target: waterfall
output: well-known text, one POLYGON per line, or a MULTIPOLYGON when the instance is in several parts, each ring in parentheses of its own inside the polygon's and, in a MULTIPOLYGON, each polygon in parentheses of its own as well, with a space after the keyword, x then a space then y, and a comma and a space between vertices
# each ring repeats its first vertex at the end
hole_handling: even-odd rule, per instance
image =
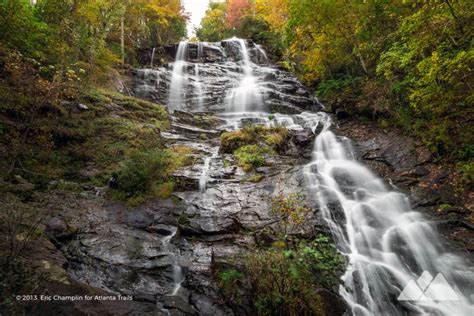
POLYGON ((460 257, 445 252, 437 233, 423 217, 412 209, 405 195, 388 189, 381 179, 377 177, 365 167, 354 160, 347 139, 340 139, 329 130, 331 120, 327 119, 323 129, 316 139, 312 162, 305 166, 304 171, 309 191, 315 199, 341 251, 349 259, 348 267, 342 278, 344 285, 340 287, 340 293, 347 302, 354 315, 406 315, 408 311, 429 315, 474 315, 474 311, 469 296, 474 279, 474 271, 463 263, 460 257), (412 280, 417 280, 421 289, 412 280), (400 294, 406 285, 404 295, 400 294), (437 278, 444 282, 435 282, 437 278), (435 276, 435 280, 427 287, 435 276), (412 281, 412 287, 407 286, 412 281))
POLYGON ((156 47, 153 47, 151 57, 150 68, 153 68, 154 59, 156 47))
POLYGON ((173 66, 173 68, 169 90, 168 107, 169 111, 172 112, 177 109, 182 109, 184 106, 185 85, 186 81, 185 72, 185 68, 187 65, 187 50, 188 42, 184 41, 181 41, 178 46, 177 52, 173 66))
POLYGON ((231 90, 227 98, 228 108, 230 112, 262 111, 264 107, 262 93, 258 85, 257 79, 252 72, 252 64, 250 59, 245 41, 243 39, 233 38, 229 40, 229 42, 236 42, 238 45, 242 60, 243 65, 241 67, 243 71, 243 77, 240 81, 238 86, 231 90))
POLYGON ((199 61, 201 61, 203 57, 203 44, 205 43, 201 42, 198 42, 198 48, 197 55, 198 55, 197 57, 199 61))
POLYGON ((199 64, 197 63, 196 62, 194 70, 195 78, 195 83, 194 81, 195 87, 196 97, 195 102, 197 106, 197 110, 203 110, 204 91, 203 90, 202 84, 200 80, 199 73, 199 64))
POLYGON ((264 49, 263 49, 261 45, 255 45, 260 55, 263 56, 264 62, 266 63, 268 62, 268 58, 266 53, 264 49))
POLYGON ((219 148, 217 147, 213 149, 212 155, 205 158, 203 168, 201 175, 199 179, 199 188, 200 192, 204 192, 206 190, 208 178, 209 176, 210 167, 212 159, 213 159, 217 158, 219 148))
POLYGON ((166 236, 161 239, 164 252, 173 257, 173 263, 172 267, 173 271, 172 278, 173 276, 173 286, 171 291, 171 295, 176 295, 181 287, 181 284, 184 280, 185 276, 182 268, 179 264, 178 259, 178 255, 172 252, 171 247, 171 241, 175 236, 177 232, 177 228, 175 228, 170 235, 166 236))

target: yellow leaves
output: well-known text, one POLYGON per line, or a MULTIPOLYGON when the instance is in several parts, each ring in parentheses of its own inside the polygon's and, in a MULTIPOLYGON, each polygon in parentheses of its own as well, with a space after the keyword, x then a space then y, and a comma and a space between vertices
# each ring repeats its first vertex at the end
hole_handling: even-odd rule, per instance
POLYGON ((272 212, 280 217, 280 227, 281 225, 285 234, 290 232, 293 230, 302 228, 304 224, 306 219, 310 214, 311 209, 304 205, 304 196, 301 194, 290 194, 286 196, 281 194, 272 200, 272 212))
POLYGON ((255 7, 256 13, 260 16, 273 28, 279 31, 283 30, 288 20, 289 15, 288 10, 288 0, 255 0, 255 7))

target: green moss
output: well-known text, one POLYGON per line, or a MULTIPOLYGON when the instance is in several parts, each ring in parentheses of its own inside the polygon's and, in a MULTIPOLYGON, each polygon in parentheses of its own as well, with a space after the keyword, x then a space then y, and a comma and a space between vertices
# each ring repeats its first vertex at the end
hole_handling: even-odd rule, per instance
POLYGON ((474 180, 474 159, 472 159, 466 162, 460 162, 455 166, 462 177, 463 181, 467 184, 471 184, 474 180))
POLYGON ((288 139, 288 130, 283 127, 266 127, 259 125, 249 125, 240 130, 223 133, 221 136, 221 152, 227 153, 231 153, 240 147, 247 145, 257 144, 270 146, 273 150, 280 150, 288 139))
POLYGON ((161 198, 169 198, 173 192, 175 185, 176 184, 172 181, 168 181, 157 186, 156 187, 153 191, 153 195, 154 195, 161 198))
POLYGON ((248 178, 248 181, 253 183, 257 183, 261 181, 264 177, 265 176, 261 174, 258 174, 254 175, 248 178))
POLYGON ((288 130, 283 127, 267 127, 259 125, 255 125, 251 126, 247 126, 240 130, 225 133, 221 135, 221 152, 229 153, 232 152, 236 158, 239 165, 247 172, 252 170, 256 167, 265 165, 265 160, 266 156, 272 155, 276 152, 280 152, 284 149, 289 137, 288 136, 288 130))
POLYGON ((244 274, 234 269, 230 269, 226 270, 220 271, 217 274, 218 281, 218 285, 223 291, 226 295, 236 296, 237 292, 237 291, 239 283, 241 283, 244 278, 244 274))
POLYGON ((222 134, 221 137, 221 146, 220 148, 222 152, 226 153, 230 153, 240 147, 248 144, 252 142, 250 135, 243 130, 237 130, 239 131, 227 132, 222 134))
POLYGON ((230 166, 231 166, 231 162, 229 160, 225 159, 223 159, 223 166, 226 168, 230 166))
MULTIPOLYGON (((1 161, 11 161, 16 155, 19 162, 14 174, 19 174, 39 188, 45 188, 47 183, 53 180, 66 179, 79 184, 87 183, 100 186, 105 185, 113 172, 118 172, 124 161, 128 159, 133 152, 146 151, 163 147, 163 143, 160 137, 160 132, 169 126, 166 109, 162 106, 146 101, 103 90, 98 89, 89 91, 69 104, 64 105, 64 114, 50 114, 36 117, 31 126, 31 136, 27 142, 18 142, 22 132, 16 129, 16 123, 0 115, 0 123, 8 127, 5 138, 10 144, 2 157, 1 161), (74 110, 76 101, 88 105, 89 110, 83 111, 74 110)), ((9 168, 9 164, 0 163, 0 171, 9 168)), ((61 188, 68 190, 72 188, 61 188)))
POLYGON ((266 156, 272 153, 272 150, 268 148, 262 147, 255 145, 247 145, 239 148, 233 153, 237 159, 239 165, 247 172, 252 170, 257 167, 264 166, 265 164, 265 156, 266 156))
MULTIPOLYGON (((130 197, 127 201, 127 206, 130 207, 136 207, 144 203, 146 199, 145 198, 145 197, 140 195, 138 196, 134 196, 130 197)), ((123 196, 116 196, 116 198, 121 199, 123 199, 123 196)))
POLYGON ((178 219, 178 224, 181 225, 185 225, 189 223, 189 219, 187 214, 183 212, 184 213, 181 213, 178 219))

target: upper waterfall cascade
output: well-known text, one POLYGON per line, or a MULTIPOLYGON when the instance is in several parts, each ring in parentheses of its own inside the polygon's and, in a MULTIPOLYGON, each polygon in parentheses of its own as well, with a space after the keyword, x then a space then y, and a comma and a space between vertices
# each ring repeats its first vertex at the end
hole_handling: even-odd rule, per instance
MULTIPOLYGON (((323 107, 294 76, 279 67, 270 64, 263 49, 250 41, 234 38, 215 43, 195 43, 183 42, 173 46, 175 59, 173 63, 153 68, 136 70, 138 79, 133 89, 135 94, 167 105, 170 111, 213 112, 225 122, 223 129, 236 129, 247 123, 284 126, 293 130, 311 129, 317 135, 312 160, 303 169, 307 190, 331 231, 340 251, 347 259, 348 263, 339 292, 346 302, 353 315, 407 315, 413 313, 424 315, 474 315, 472 288, 474 281, 474 269, 466 264, 460 257, 447 252, 437 232, 421 214, 413 210, 407 197, 385 182, 356 160, 349 139, 335 135, 331 130, 331 117, 323 112, 317 112, 323 107), (405 287, 423 275, 435 278, 429 281, 433 286, 430 291, 419 294, 416 299, 409 300, 399 297, 405 287), (436 284, 436 275, 441 275, 446 282, 436 284), (442 297, 452 289, 454 295, 447 299, 442 297)), ((203 193, 208 186, 208 179, 213 162, 219 156, 215 147, 204 160, 198 187, 203 193)))
POLYGON ((314 111, 322 108, 304 86, 292 75, 280 67, 270 64, 264 51, 257 45, 250 41, 234 38, 215 43, 198 43, 182 42, 167 49, 176 61, 162 66, 135 70, 138 80, 134 83, 133 93, 138 96, 147 98, 167 105, 170 111, 179 110, 196 112, 205 111, 221 113, 244 112, 274 112, 299 113, 301 109, 314 111))

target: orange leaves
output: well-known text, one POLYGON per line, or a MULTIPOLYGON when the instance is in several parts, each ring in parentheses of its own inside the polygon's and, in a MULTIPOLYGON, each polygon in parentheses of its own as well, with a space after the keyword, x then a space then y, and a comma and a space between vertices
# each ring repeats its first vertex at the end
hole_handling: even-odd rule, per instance
POLYGON ((249 12, 251 8, 251 4, 249 0, 228 0, 227 7, 227 13, 226 22, 228 27, 231 28, 236 28, 241 25, 240 24, 243 17, 249 12))

